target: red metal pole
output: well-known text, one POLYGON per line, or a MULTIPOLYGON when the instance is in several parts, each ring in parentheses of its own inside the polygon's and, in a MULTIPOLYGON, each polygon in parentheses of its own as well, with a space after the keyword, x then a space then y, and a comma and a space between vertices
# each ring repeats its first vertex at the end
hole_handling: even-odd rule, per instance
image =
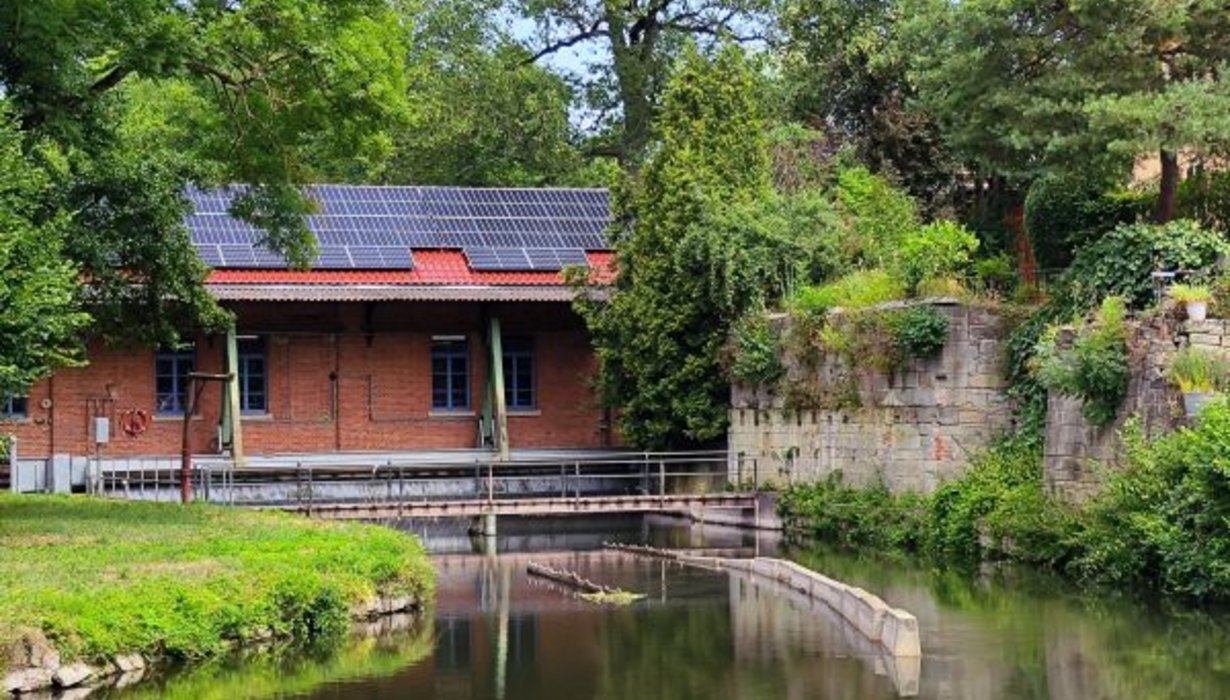
POLYGON ((195 389, 196 379, 190 377, 187 391, 185 397, 184 416, 183 420, 180 480, 181 502, 185 505, 189 504, 192 498, 190 477, 192 464, 191 459, 190 430, 190 422, 196 395, 195 389))

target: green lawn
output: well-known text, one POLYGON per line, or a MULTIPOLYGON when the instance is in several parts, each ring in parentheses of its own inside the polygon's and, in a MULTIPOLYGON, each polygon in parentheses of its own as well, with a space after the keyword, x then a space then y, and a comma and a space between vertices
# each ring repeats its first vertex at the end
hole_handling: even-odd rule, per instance
POLYGON ((420 543, 411 536, 379 526, 311 521, 300 516, 214 507, 122 502, 83 497, 23 496, 0 494, 0 650, 31 628, 42 629, 66 657, 90 658, 131 651, 193 659, 225 651, 228 640, 242 640, 271 630, 300 639, 332 634, 344 628, 351 608, 378 594, 408 595, 429 603, 435 577, 420 543))

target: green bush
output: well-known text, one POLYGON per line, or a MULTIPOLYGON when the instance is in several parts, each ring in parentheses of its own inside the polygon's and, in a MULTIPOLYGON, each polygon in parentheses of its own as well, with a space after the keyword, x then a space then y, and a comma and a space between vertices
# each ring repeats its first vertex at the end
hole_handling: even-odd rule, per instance
POLYGON ((1147 442, 1137 427, 1126 432, 1126 467, 1109 473, 1104 491, 1087 506, 1087 523, 1082 533, 1082 553, 1070 568, 1074 574, 1089 581, 1119 586, 1145 587, 1192 599, 1230 600, 1230 539, 1227 535, 1227 519, 1230 515, 1230 400, 1223 398, 1207 407, 1195 425, 1147 442))
POLYGON ((1150 196, 1132 192, 1106 193, 1100 183, 1076 176, 1060 177, 1052 176, 1038 179, 1031 185, 1025 200, 1025 228, 1038 265, 1045 270, 1063 269, 1072 262, 1075 250, 1096 240, 1119 224, 1136 222, 1147 211, 1151 203, 1150 196))
POLYGON ((816 315, 824 314, 833 309, 859 309, 903 298, 906 292, 898 279, 881 269, 854 271, 836 280, 820 286, 800 288, 791 301, 790 307, 794 312, 816 315))
POLYGON ((969 264, 972 255, 980 244, 975 236, 959 224, 949 221, 937 221, 910 232, 903 239, 895 260, 895 270, 905 286, 906 292, 911 296, 917 295, 920 286, 925 280, 947 276, 960 272, 969 264))
POLYGON ((921 548, 926 514, 926 498, 915 494, 894 495, 882 484, 864 488, 846 485, 840 472, 835 472, 827 480, 805 485, 794 485, 782 491, 779 502, 780 511, 788 528, 806 531, 813 536, 845 546, 866 546, 888 550, 916 551, 921 548))
POLYGON ((1221 389, 1225 389, 1230 382, 1230 361, 1223 357, 1203 348, 1187 346, 1176 354, 1168 368, 1168 376, 1184 393, 1199 392, 1210 392, 1221 389))
POLYGON ((1155 288, 1152 273, 1156 270, 1206 271, 1216 263, 1219 257, 1230 252, 1230 245, 1217 233, 1201 227, 1192 221, 1179 220, 1163 225, 1136 224, 1120 226, 1093 243, 1079 250, 1072 265, 1061 279, 1055 293, 1055 303, 1061 308, 1075 312, 1090 309, 1106 296, 1122 296, 1132 310, 1146 308, 1155 302, 1155 288))
POLYGON ((920 224, 916 202, 906 193, 896 188, 886 179, 861 166, 841 169, 837 178, 837 198, 847 222, 847 232, 842 247, 845 263, 858 266, 882 266, 890 261, 906 236, 916 231, 920 224))
POLYGON ((729 374, 733 380, 750 385, 768 385, 776 382, 782 376, 784 369, 781 363, 782 342, 778 328, 765 315, 763 311, 754 311, 744 315, 734 324, 729 366, 729 374))
POLYGON ((1180 184, 1177 199, 1177 212, 1179 216, 1200 222, 1205 227, 1219 231, 1224 235, 1230 233, 1230 172, 1208 172, 1186 179, 1180 184))
POLYGON ((980 291, 986 292, 1007 293, 1011 292, 1015 285, 1017 280, 1015 264, 1013 257, 1005 252, 1000 254, 980 259, 974 262, 973 268, 976 288, 980 291))
POLYGON ((888 313, 887 326, 894 345, 904 355, 921 358, 932 356, 941 351, 946 343, 949 323, 946 315, 932 306, 917 306, 888 313))
POLYGON ((1079 398, 1083 401, 1083 415, 1093 424, 1103 426, 1113 421, 1126 393, 1130 376, 1125 318, 1126 306, 1120 297, 1107 297, 1091 323, 1084 326, 1069 350, 1058 346, 1059 328, 1052 327, 1040 340, 1036 353, 1038 376, 1044 386, 1063 395, 1079 398))

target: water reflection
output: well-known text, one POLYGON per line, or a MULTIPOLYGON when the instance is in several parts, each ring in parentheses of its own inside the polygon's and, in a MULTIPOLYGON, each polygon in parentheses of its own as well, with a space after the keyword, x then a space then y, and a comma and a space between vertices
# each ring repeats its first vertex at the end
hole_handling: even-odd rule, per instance
POLYGON ((533 700, 637 700, 691 698, 729 700, 810 699, 873 700, 910 696, 941 699, 1227 698, 1230 688, 1230 615, 1214 612, 1165 613, 1131 602, 1080 599, 1052 580, 1007 573, 961 574, 819 550, 785 550, 781 553, 829 575, 866 588, 919 617, 924 655, 920 665, 893 664, 821 605, 740 574, 707 571, 600 550, 603 540, 771 552, 774 544, 740 531, 689 527, 676 521, 636 518, 555 525, 504 523, 496 555, 475 553, 463 525, 402 524, 409 529, 426 528, 439 573, 434 628, 395 656, 352 655, 339 661, 251 662, 251 675, 200 676, 171 697, 305 697, 317 700, 407 698, 533 700), (626 607, 596 606, 553 584, 530 578, 524 571, 530 559, 577 571, 590 579, 647 594, 647 599, 626 607), (544 553, 541 548, 586 550, 544 553))

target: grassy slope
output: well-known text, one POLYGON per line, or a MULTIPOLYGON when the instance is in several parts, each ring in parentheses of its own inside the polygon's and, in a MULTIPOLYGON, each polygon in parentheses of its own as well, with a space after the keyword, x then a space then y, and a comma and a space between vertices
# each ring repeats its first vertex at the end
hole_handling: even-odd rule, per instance
POLYGON ((423 548, 413 537, 382 527, 309 521, 298 516, 211 507, 120 502, 80 497, 20 497, 0 493, 0 648, 4 648, 26 628, 42 628, 67 657, 87 657, 135 651, 191 658, 214 654, 225 649, 224 639, 245 639, 267 628, 300 638, 329 633, 344 625, 349 608, 380 593, 429 597, 434 577, 423 548))

